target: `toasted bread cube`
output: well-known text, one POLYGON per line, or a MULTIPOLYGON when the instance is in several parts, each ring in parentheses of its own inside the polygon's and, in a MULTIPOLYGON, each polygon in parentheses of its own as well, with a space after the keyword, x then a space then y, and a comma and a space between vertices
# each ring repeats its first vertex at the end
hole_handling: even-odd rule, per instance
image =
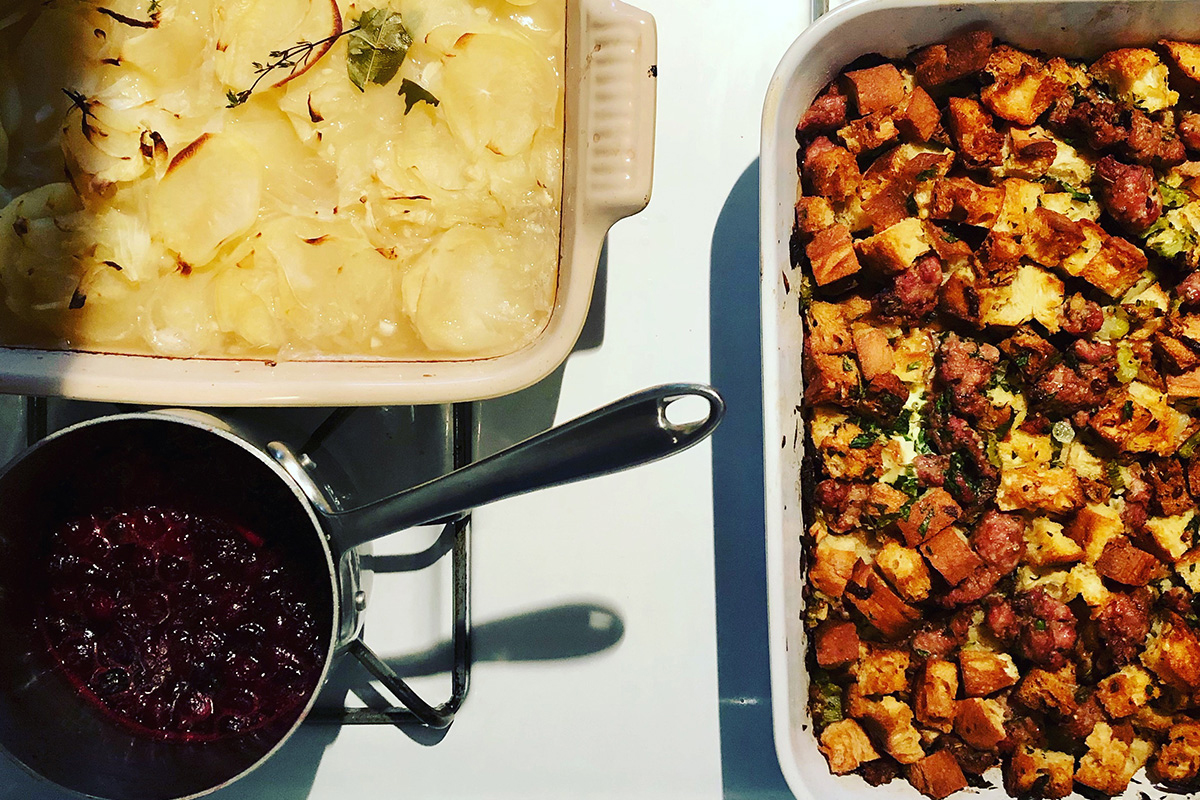
POLYGON ((859 272, 860 267, 850 232, 844 225, 836 224, 816 234, 806 247, 806 254, 810 261, 814 279, 818 286, 824 286, 859 272))
POLYGON ((1006 653, 996 653, 981 649, 968 648, 959 652, 959 662, 964 692, 968 697, 980 697, 987 696, 1013 685, 1018 681, 1020 674, 1011 656, 1006 653))
POLYGON ((896 119, 895 124, 903 136, 920 141, 928 141, 937 131, 941 125, 941 114, 935 102, 924 88, 916 85, 910 94, 902 112, 896 119))
POLYGON ((1171 90, 1168 84, 1168 70, 1154 51, 1146 48, 1124 48, 1108 52, 1092 65, 1090 72, 1095 79, 1107 85, 1119 99, 1148 112, 1160 111, 1175 105, 1179 98, 1178 93, 1171 90))
POLYGON ((1153 743, 1136 738, 1129 744, 1114 736, 1111 726, 1105 722, 1098 722, 1085 740, 1088 750, 1080 761, 1074 777, 1077 782, 1111 796, 1119 795, 1125 791, 1135 772, 1145 764, 1154 749, 1153 743))
POLYGON ((1160 40, 1158 44, 1165 49, 1169 57, 1182 74, 1193 81, 1200 82, 1200 44, 1166 40, 1160 40))
POLYGON ((920 618, 920 612, 907 604, 896 595, 872 566, 860 561, 855 567, 851 577, 852 591, 847 594, 847 598, 872 626, 890 640, 899 639, 906 635, 920 618))
POLYGON ((910 268, 918 258, 928 252, 932 245, 927 239, 924 227, 919 219, 910 217, 872 236, 858 242, 855 248, 863 263, 888 275, 894 275, 910 268))
POLYGON ((1000 211, 992 227, 994 231, 1024 235, 1037 208, 1044 189, 1043 184, 1014 177, 1003 179, 1002 186, 1004 197, 1000 211))
POLYGON ((1196 687, 1200 685, 1200 640, 1183 619, 1170 613, 1161 623, 1153 628, 1141 658, 1142 663, 1148 668, 1163 682, 1186 693, 1194 692, 1196 687))
POLYGON ((1081 563, 1074 566, 1067 575, 1065 587, 1071 596, 1078 596, 1089 606, 1093 608, 1099 608, 1111 599, 1111 594, 1092 564, 1081 563))
POLYGON ((810 424, 810 431, 822 470, 831 478, 845 480, 864 480, 878 468, 883 449, 882 443, 878 441, 865 448, 854 445, 863 432, 863 428, 851 421, 847 414, 832 406, 822 405, 814 408, 810 424))
POLYGON ((811 187, 814 194, 825 197, 835 203, 843 203, 857 195, 862 181, 856 158, 845 148, 835 145, 826 138, 820 137, 808 145, 802 167, 803 176, 811 187))
POLYGON ((981 90, 981 101, 996 115, 1009 121, 1024 126, 1032 125, 1042 113, 1046 111, 1055 98, 1061 95, 1065 88, 1047 72, 1038 60, 1025 52, 1001 45, 994 48, 985 70, 993 76, 993 81, 981 90))
POLYGON ((1032 795, 1047 798, 1063 798, 1069 796, 1073 789, 1075 766, 1075 758, 1067 753, 1039 749, 1025 745, 1017 748, 1005 768, 1005 784, 1010 794, 1018 797, 1032 795))
POLYGON ((876 112, 851 121, 837 132, 849 151, 856 156, 862 153, 877 149, 896 139, 899 135, 895 120, 894 112, 889 110, 876 112))
POLYGON ((1084 548, 1084 561, 1094 564, 1110 541, 1124 534, 1124 527, 1119 512, 1110 506, 1099 504, 1089 504, 1080 510, 1065 529, 1066 533, 1084 548))
POLYGON ((895 368, 895 357, 886 333, 878 328, 871 325, 856 323, 852 331, 852 335, 861 371, 865 378, 870 380, 880 375, 891 373, 895 368))
POLYGON ((844 76, 850 88, 850 96, 854 99, 859 115, 865 115, 889 109, 901 103, 905 98, 905 81, 897 68, 892 63, 885 63, 875 67, 847 72, 844 76))
POLYGON ((850 773, 863 764, 877 759, 881 756, 875 749, 866 733, 854 719, 845 719, 833 723, 824 729, 820 737, 819 749, 826 757, 829 763, 831 772, 838 775, 850 773))
POLYGON ((1195 515, 1195 510, 1189 510, 1183 513, 1166 517, 1152 517, 1147 520, 1145 527, 1161 550, 1172 563, 1179 561, 1192 546, 1192 533, 1190 526, 1195 515))
POLYGON ((1154 556, 1129 544, 1126 539, 1119 539, 1109 543, 1095 565, 1096 571, 1102 576, 1128 586, 1145 586, 1161 572, 1161 564, 1154 556))
MULTIPOLYGON (((1164 456, 1173 455, 1184 442, 1191 422, 1189 417, 1168 404, 1166 395, 1148 385, 1135 380, 1126 386, 1125 392, 1115 395, 1106 406, 1093 413, 1089 421, 1089 427, 1108 442, 1128 452, 1154 452, 1164 456)), ((1168 377, 1168 390, 1171 391, 1171 381, 1168 377)))
POLYGON ((934 800, 940 800, 966 787, 967 783, 961 768, 951 751, 944 748, 913 764, 907 772, 908 779, 917 790, 934 800))
POLYGON ((964 164, 971 167, 1000 166, 1003 162, 1003 152, 1004 138, 996 129, 993 118, 977 101, 962 97, 952 96, 948 102, 948 129, 956 145, 964 164))
POLYGON ((931 566, 939 572, 951 586, 955 586, 984 564, 983 560, 972 550, 966 537, 954 527, 947 527, 936 534, 928 537, 918 548, 929 562, 931 566))
POLYGON ((999 216, 1004 200, 1004 190, 998 187, 985 186, 966 177, 942 178, 935 182, 929 212, 930 219, 947 220, 974 226, 991 227, 999 216))
POLYGON ((1177 373, 1187 372, 1200 366, 1200 356, 1193 347, 1195 342, 1188 337, 1178 337, 1172 336, 1163 331, 1159 331, 1155 337, 1156 350, 1162 356, 1166 370, 1177 373))
POLYGON ((804 236, 812 236, 834 225, 836 221, 834 209, 829 200, 824 197, 818 197, 803 196, 798 199, 795 208, 795 226, 797 231, 804 236))
POLYGON ((1189 551, 1175 563, 1174 568, 1189 590, 1196 594, 1200 594, 1200 546, 1189 551))
POLYGON ((814 635, 817 663, 823 668, 833 668, 845 666, 858 660, 860 643, 855 623, 847 621, 827 621, 817 628, 814 635))
POLYGON ((1149 773, 1154 781, 1180 787, 1192 785, 1200 775, 1200 723, 1186 718, 1170 728, 1166 742, 1160 747, 1149 769, 1149 773))
POLYGON ((898 520, 896 524, 909 547, 915 547, 928 537, 935 535, 955 522, 961 515, 961 508, 948 492, 940 488, 933 488, 926 491, 912 504, 907 518, 898 520))
POLYGON ((926 726, 947 732, 952 730, 957 708, 957 696, 959 685, 958 667, 955 663, 941 659, 931 658, 926 663, 920 679, 914 689, 916 716, 926 726))
POLYGON ((1065 717, 1070 715, 1079 707, 1074 696, 1078 687, 1074 666, 1069 661, 1065 666, 1055 671, 1033 668, 1023 678, 1015 691, 1013 696, 1020 704, 1029 709, 1046 713, 1051 712, 1065 717))
POLYGON ((853 343, 850 322, 844 304, 815 301, 808 306, 807 312, 809 324, 809 331, 805 342, 818 352, 835 355, 848 354, 853 353, 853 343))
POLYGON ((1068 217, 1045 208, 1040 207, 1035 209, 1028 222, 1028 227, 1022 240, 1027 256, 1043 266, 1051 268, 1059 267, 1065 258, 1078 251, 1084 243, 1086 237, 1081 225, 1068 217))
POLYGON ((841 597, 861 555, 867 552, 865 546, 854 536, 826 535, 817 542, 814 551, 813 563, 809 571, 809 578, 816 589, 833 598, 841 597))
POLYGON ((1059 154, 1059 143, 1036 129, 1013 128, 1009 131, 1011 143, 1010 151, 1006 158, 1002 174, 1006 176, 1014 176, 1032 180, 1040 180, 1045 177, 1048 171, 1057 159, 1059 154))
POLYGON ((914 763, 924 756, 920 735, 913 724, 913 713, 908 705, 892 696, 885 696, 877 701, 869 699, 858 691, 857 685, 852 685, 849 700, 849 710, 851 715, 863 721, 869 734, 886 752, 902 764, 914 763))
POLYGON ((981 321, 987 326, 1016 327, 1035 319, 1052 332, 1058 329, 1058 311, 1064 301, 1064 285, 1062 280, 1048 271, 1031 264, 1020 264, 1012 281, 1007 285, 978 288, 981 321))
POLYGON ((908 687, 906 673, 910 663, 910 656, 906 651, 881 647, 875 647, 859 660, 856 676, 859 689, 864 695, 883 695, 904 692, 908 687))
POLYGON ((931 587, 930 575, 924 561, 918 551, 904 546, 897 542, 888 542, 876 555, 876 564, 885 577, 902 597, 909 602, 919 602, 928 598, 931 587))
POLYGON ((1131 716, 1158 694, 1152 676, 1144 669, 1135 665, 1129 665, 1101 680, 1097 687, 1096 697, 1110 717, 1119 719, 1131 716))
POLYGON ((979 750, 991 750, 1007 737, 1004 724, 1005 712, 1005 705, 997 699, 971 697, 958 703, 954 727, 955 732, 969 745, 979 750))
POLYGON ((1027 533, 1027 544, 1024 557, 1024 562, 1036 566, 1046 566, 1068 564, 1080 561, 1084 554, 1083 548, 1063 532, 1063 525, 1043 517, 1035 518, 1027 533))
POLYGON ((992 34, 987 31, 980 30, 967 32, 951 38, 944 43, 930 45, 913 55, 917 81, 924 87, 931 88, 965 77, 980 71, 987 65, 993 42, 992 34))

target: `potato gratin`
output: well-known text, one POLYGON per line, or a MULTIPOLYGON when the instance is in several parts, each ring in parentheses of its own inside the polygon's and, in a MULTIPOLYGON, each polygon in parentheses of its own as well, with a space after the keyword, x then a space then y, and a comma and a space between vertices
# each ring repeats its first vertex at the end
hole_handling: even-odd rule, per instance
POLYGON ((0 344, 189 357, 307 358, 336 356, 418 359, 490 356, 514 351, 537 336, 548 320, 556 291, 562 173, 564 0, 369 0, 17 0, 0 10, 0 206, 0 344))
POLYGON ((1090 64, 1021 51, 974 30, 895 62, 871 55, 854 63, 819 95, 798 124, 801 184, 793 245, 805 319, 807 571, 805 622, 810 634, 811 711, 821 748, 835 774, 856 772, 875 785, 903 775, 925 795, 942 799, 1001 765, 1005 788, 1014 796, 1119 795, 1144 765, 1150 782, 1184 790, 1200 786, 1200 415, 1200 46, 1176 42, 1112 51, 1090 64))

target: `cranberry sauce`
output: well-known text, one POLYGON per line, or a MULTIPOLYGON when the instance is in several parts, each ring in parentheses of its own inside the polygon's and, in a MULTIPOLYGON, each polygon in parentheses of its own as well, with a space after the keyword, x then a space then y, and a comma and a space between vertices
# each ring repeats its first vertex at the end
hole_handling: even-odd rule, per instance
POLYGON ((284 568, 284 558, 255 533, 220 519, 149 506, 132 512, 90 516, 69 522, 52 535, 46 567, 47 594, 37 621, 54 657, 81 694, 127 726, 160 739, 195 741, 245 734, 297 710, 316 688, 326 653, 320 622, 305 599, 304 580, 284 568))

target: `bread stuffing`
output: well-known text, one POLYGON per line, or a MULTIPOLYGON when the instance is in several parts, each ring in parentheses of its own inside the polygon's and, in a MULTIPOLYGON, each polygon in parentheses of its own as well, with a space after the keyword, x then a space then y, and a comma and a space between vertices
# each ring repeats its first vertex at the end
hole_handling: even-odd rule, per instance
POLYGON ((893 60, 870 54, 852 63, 819 93, 797 125, 800 190, 791 252, 804 320, 807 547, 806 624, 809 628, 810 708, 821 748, 835 774, 856 773, 873 785, 904 778, 928 797, 943 798, 989 779, 1015 797, 1120 796, 1137 774, 1179 792, 1200 788, 1200 315, 1200 45, 1172 40, 1114 50, 1089 63, 1021 49, 975 29, 893 60))

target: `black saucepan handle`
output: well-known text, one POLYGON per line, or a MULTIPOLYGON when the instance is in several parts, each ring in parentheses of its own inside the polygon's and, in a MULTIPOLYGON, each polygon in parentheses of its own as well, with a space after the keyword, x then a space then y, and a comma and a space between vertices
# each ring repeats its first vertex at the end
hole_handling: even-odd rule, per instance
POLYGON ((712 387, 695 384, 668 384, 641 391, 446 475, 357 509, 343 512, 323 512, 336 546, 341 552, 403 529, 449 516, 519 494, 616 472, 673 455, 705 439, 717 427, 725 411, 724 401, 712 387), (702 397, 708 404, 706 416, 679 425, 668 420, 667 406, 685 397, 702 397))

